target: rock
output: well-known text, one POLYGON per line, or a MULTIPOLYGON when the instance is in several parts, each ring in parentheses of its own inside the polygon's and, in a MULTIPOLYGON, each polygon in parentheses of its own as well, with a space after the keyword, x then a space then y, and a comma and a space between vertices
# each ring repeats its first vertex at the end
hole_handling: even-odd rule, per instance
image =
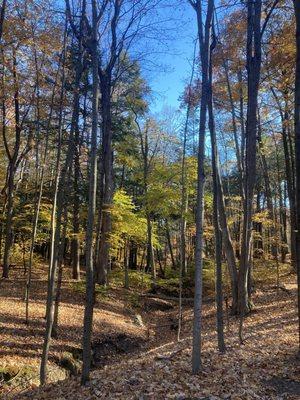
POLYGON ((143 328, 145 328, 145 326, 142 319, 141 315, 137 314, 136 314, 133 319, 134 324, 139 326, 143 328))

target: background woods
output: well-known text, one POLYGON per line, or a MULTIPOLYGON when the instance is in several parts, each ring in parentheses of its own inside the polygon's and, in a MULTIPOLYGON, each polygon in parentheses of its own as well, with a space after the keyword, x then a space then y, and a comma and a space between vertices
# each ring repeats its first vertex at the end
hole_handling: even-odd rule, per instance
POLYGON ((233 399, 279 399, 283 392, 292 399, 300 395, 296 356, 299 352, 300 268, 300 30, 300 9, 297 1, 265 0, 238 1, 188 0, 184 2, 161 0, 69 0, 54 3, 43 0, 2 0, 0 11, 0 257, 1 263, 0 392, 9 398, 44 398, 49 383, 74 375, 74 392, 69 380, 55 384, 49 393, 54 398, 73 399, 79 393, 84 398, 135 398, 131 388, 136 384, 138 393, 147 392, 151 398, 189 398, 193 396, 216 396, 233 399), (158 93, 154 78, 171 79, 172 71, 182 67, 181 62, 186 66, 180 83, 171 81, 168 93, 158 93), (176 90, 175 106, 168 106, 168 99, 176 90), (124 363, 124 371, 115 372, 115 362, 124 363), (211 380, 224 374, 224 385, 211 380), (265 372, 258 364, 252 369, 253 363, 268 364, 265 372), (164 377, 160 380, 157 372, 160 367, 164 377), (39 384, 47 387, 33 390, 39 384), (202 387, 197 379, 201 373, 202 387))

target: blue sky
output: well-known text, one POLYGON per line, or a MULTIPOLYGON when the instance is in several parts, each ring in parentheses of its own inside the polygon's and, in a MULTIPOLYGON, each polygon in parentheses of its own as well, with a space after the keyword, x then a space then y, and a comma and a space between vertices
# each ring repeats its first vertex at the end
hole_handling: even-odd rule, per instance
POLYGON ((153 92, 153 101, 151 105, 151 111, 155 113, 166 107, 171 107, 178 108, 180 103, 177 98, 182 94, 185 84, 189 79, 191 72, 191 63, 193 58, 194 48, 194 41, 197 35, 195 12, 186 1, 180 1, 181 5, 170 8, 166 10, 164 16, 168 17, 171 12, 173 30, 171 27, 170 37, 165 48, 162 46, 161 51, 155 56, 157 64, 162 64, 163 68, 157 68, 153 71, 149 70, 146 74, 147 79, 153 92))
MULTIPOLYGON (((157 8, 152 16, 150 16, 150 22, 166 21, 158 25, 157 31, 151 39, 140 37, 139 43, 131 49, 133 53, 149 46, 149 50, 145 60, 141 62, 142 73, 153 91, 153 100, 150 108, 152 113, 157 113, 166 107, 178 108, 180 103, 178 100, 183 91, 185 84, 189 79, 194 49, 194 43, 197 33, 195 12, 189 4, 187 0, 162 0, 162 6, 157 8), (166 31, 166 39, 165 37, 164 28, 166 31)), ((58 8, 64 10, 65 4, 64 0, 57 0, 58 8)))

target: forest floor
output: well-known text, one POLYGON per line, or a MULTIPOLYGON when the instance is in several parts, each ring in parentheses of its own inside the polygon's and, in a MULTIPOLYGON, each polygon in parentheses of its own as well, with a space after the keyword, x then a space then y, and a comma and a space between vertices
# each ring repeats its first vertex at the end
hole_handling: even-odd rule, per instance
POLYGON ((213 302, 205 300, 203 322, 203 370, 198 376, 191 375, 191 351, 192 309, 190 304, 185 306, 181 341, 177 344, 176 317, 178 312, 176 302, 149 299, 145 296, 138 296, 137 292, 115 287, 106 292, 98 291, 94 317, 94 343, 95 365, 88 387, 81 388, 79 376, 67 377, 61 361, 66 354, 75 354, 75 350, 81 347, 84 296, 82 284, 75 283, 68 276, 64 277, 59 317, 58 339, 53 339, 51 345, 49 376, 51 383, 41 389, 37 388, 38 380, 38 370, 43 341, 46 287, 45 268, 35 269, 32 291, 32 303, 30 309, 30 323, 27 327, 24 322, 25 309, 24 300, 24 279, 17 279, 20 273, 12 274, 11 280, 0 280, 0 375, 7 367, 17 371, 8 384, 0 384, 0 399, 73 400, 112 399, 160 400, 169 399, 186 400, 199 399, 214 400, 221 399, 242 400, 259 399, 263 400, 300 399, 300 365, 296 356, 297 351, 296 278, 292 274, 281 277, 281 288, 278 292, 270 282, 262 288, 258 285, 254 295, 255 311, 246 318, 244 325, 245 343, 240 346, 238 338, 238 319, 225 316, 225 331, 227 350, 225 354, 218 353, 215 329, 215 307, 213 302))

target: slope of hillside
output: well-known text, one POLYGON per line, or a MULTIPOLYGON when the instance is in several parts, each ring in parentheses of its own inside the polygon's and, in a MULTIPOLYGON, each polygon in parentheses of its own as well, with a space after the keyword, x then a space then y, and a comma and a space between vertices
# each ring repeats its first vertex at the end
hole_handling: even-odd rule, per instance
MULTIPOLYGON (((294 276, 286 278, 284 289, 277 292, 271 285, 263 291, 257 290, 254 297, 256 309, 245 321, 245 345, 240 345, 238 341, 238 321, 232 317, 226 320, 226 335, 227 353, 222 355, 216 350, 215 312, 213 303, 204 304, 203 333, 203 370, 199 376, 192 376, 191 371, 191 321, 192 313, 190 309, 185 309, 182 341, 177 344, 175 340, 176 334, 166 322, 177 311, 155 311, 158 320, 155 327, 151 325, 154 315, 149 312, 144 314, 145 328, 129 324, 125 317, 115 325, 114 315, 120 315, 116 309, 122 305, 113 297, 108 303, 112 309, 108 312, 100 303, 95 315, 95 335, 109 328, 130 332, 136 337, 143 337, 145 341, 138 351, 131 354, 120 354, 105 366, 94 370, 89 387, 81 388, 79 377, 70 378, 47 386, 41 389, 28 390, 15 398, 20 400, 31 399, 83 400, 102 399, 134 399, 138 400, 155 399, 228 399, 237 400, 258 399, 263 400, 300 399, 300 375, 299 362, 295 356, 297 352, 296 286, 294 276)), ((74 309, 69 319, 75 324, 74 315, 79 311, 74 309)), ((67 310, 73 310, 72 305, 67 310)), ((63 324, 61 330, 65 331, 63 324)))

